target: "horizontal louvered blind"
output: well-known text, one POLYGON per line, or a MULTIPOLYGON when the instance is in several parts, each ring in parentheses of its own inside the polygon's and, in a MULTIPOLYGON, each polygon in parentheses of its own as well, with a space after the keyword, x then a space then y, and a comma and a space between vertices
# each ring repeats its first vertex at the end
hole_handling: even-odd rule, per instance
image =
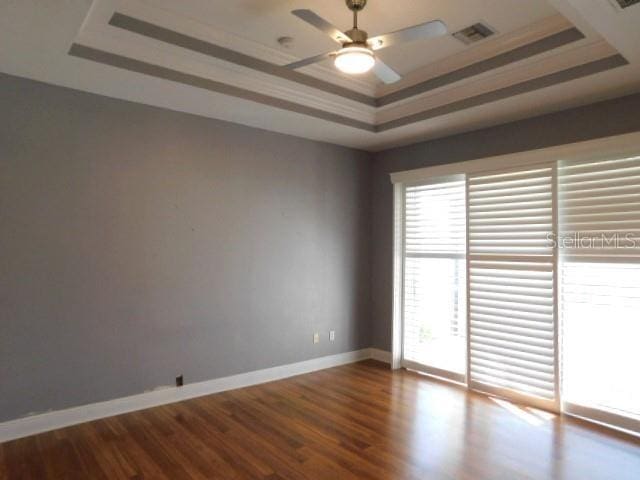
POLYGON ((470 381, 552 401, 555 397, 554 250, 551 236, 554 230, 553 165, 533 168, 470 176, 468 188, 469 216, 469 301, 470 323, 470 381))
POLYGON ((466 278, 465 274, 466 232, 465 182, 463 175, 436 183, 405 187, 405 227, 403 338, 403 359, 422 365, 463 375, 465 370, 466 328, 466 278))
POLYGON ((465 251, 465 231, 466 227, 465 210, 465 189, 464 178, 456 180, 439 183, 407 187, 405 194, 405 254, 417 256, 439 254, 449 255, 454 254, 462 255, 465 251))
POLYGON ((613 160, 582 162, 578 163, 560 161, 558 169, 559 235, 558 241, 561 253, 567 258, 588 259, 593 257, 640 258, 640 156, 613 160))

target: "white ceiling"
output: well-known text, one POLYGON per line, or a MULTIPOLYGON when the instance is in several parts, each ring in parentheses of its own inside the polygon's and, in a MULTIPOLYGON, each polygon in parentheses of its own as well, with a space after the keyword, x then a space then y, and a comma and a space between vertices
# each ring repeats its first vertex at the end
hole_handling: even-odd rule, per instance
POLYGON ((375 150, 468 130, 600 100, 640 90, 640 5, 622 12, 606 0, 518 0, 516 9, 513 0, 372 0, 360 17, 360 24, 371 36, 436 18, 444 20, 452 32, 481 20, 497 30, 499 34, 469 48, 450 36, 390 48, 380 53, 383 60, 407 76, 398 86, 381 86, 373 77, 353 78, 337 75, 330 62, 301 70, 309 75, 374 97, 415 84, 574 25, 586 36, 583 40, 429 91, 393 105, 376 108, 223 61, 108 25, 111 15, 116 11, 280 65, 336 47, 332 41, 288 13, 295 8, 310 8, 346 31, 350 26, 350 14, 340 0, 98 0, 12 0, 0 2, 0 71, 72 88, 353 147, 375 150), (621 52, 629 65, 400 127, 375 133, 275 107, 74 57, 67 53, 73 43, 80 44, 236 86, 359 121, 376 124, 437 107, 621 52), (283 34, 295 38, 293 48, 285 49, 275 41, 283 34))
MULTIPOLYGON (((188 16, 209 24, 213 27, 252 41, 280 49, 284 52, 302 58, 335 50, 337 45, 324 34, 293 17, 289 12, 295 8, 309 8, 345 32, 352 27, 352 17, 343 0, 239 0, 229 1, 191 0, 187 2, 176 2, 172 0, 154 0, 153 4, 179 15, 185 15, 185 4, 189 5, 188 16), (290 49, 284 49, 276 42, 279 36, 291 36, 295 41, 290 49)), ((519 8, 513 8, 514 0, 429 0, 369 0, 368 5, 359 15, 359 26, 372 36, 398 30, 408 26, 440 18, 445 19, 450 31, 454 32, 482 20, 486 21, 496 30, 503 33, 513 31, 557 13, 545 0, 517 0, 519 8)), ((402 74, 444 57, 455 54, 466 48, 461 42, 449 36, 428 41, 391 47, 380 53, 381 57, 402 74)))

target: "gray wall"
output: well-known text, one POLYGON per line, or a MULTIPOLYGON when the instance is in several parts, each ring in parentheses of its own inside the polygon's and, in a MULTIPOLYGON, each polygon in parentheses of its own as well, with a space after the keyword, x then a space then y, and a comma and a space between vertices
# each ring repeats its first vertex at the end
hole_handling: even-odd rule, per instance
POLYGON ((176 376, 183 373, 188 383, 370 346, 370 250, 370 155, 362 152, 56 87, 0 74, 0 422, 33 412, 56 409, 133 394, 161 385, 172 385, 176 376), (314 330, 323 334, 320 345, 311 343, 314 330), (337 330, 336 343, 328 343, 328 330, 337 330))
POLYGON ((385 151, 374 155, 372 186, 372 314, 373 323, 372 342, 374 347, 386 350, 391 349, 392 236, 392 187, 388 173, 439 164, 461 161, 558 145, 640 130, 640 94, 634 95, 485 129, 385 151))
POLYGON ((184 374, 187 383, 368 347, 390 349, 392 237, 392 191, 389 172, 520 151, 640 130, 640 95, 633 96, 370 155, 362 152, 89 94, 0 74, 0 422, 36 411, 62 408, 129 395, 174 382, 175 375, 184 374), (321 344, 312 345, 313 331, 322 333, 321 344), (337 330, 336 343, 328 343, 328 330, 337 330))

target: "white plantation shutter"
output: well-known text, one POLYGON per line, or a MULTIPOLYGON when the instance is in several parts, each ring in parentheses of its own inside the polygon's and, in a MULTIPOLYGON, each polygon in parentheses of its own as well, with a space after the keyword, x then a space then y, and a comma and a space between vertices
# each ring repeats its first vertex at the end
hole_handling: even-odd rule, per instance
POLYGON ((464 381, 466 313, 465 283, 466 220, 464 176, 458 176, 433 183, 405 187, 404 262, 404 303, 403 356, 405 360, 441 370, 446 375, 459 381, 464 381), (452 376, 445 372, 458 372, 452 376))
POLYGON ((472 389, 509 398, 518 402, 580 416, 640 434, 640 383, 637 370, 640 363, 640 186, 640 134, 636 133, 547 149, 430 167, 390 174, 394 187, 394 298, 393 332, 395 364, 446 377, 428 366, 429 361, 405 362, 405 358, 427 351, 462 351, 450 357, 465 358, 464 367, 446 368, 472 389), (442 347, 419 339, 434 336, 434 326, 423 321, 425 317, 450 318, 449 331, 460 331, 466 341, 463 349, 454 340, 442 347), (446 185, 456 175, 464 179, 464 194, 459 190, 461 183, 446 185))
POLYGON ((586 162, 560 162, 558 169, 559 220, 561 250, 565 258, 586 259, 597 257, 624 259, 640 259, 640 157, 622 158, 623 159, 586 162))
POLYGON ((555 402, 556 394, 554 285, 555 258, 551 235, 554 231, 554 165, 543 165, 524 169, 472 175, 468 178, 468 248, 470 339, 470 385, 480 389, 537 397, 541 405, 550 406, 555 402))
POLYGON ((465 231, 466 227, 465 194, 464 177, 455 180, 438 183, 407 187, 405 192, 405 252, 407 256, 419 256, 423 255, 434 256, 442 254, 446 256, 456 255, 461 256, 465 254, 465 231))

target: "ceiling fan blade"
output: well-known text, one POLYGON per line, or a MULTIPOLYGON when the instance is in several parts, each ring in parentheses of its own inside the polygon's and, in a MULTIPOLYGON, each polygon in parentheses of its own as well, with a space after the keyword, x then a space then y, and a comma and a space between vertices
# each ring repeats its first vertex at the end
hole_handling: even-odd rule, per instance
POLYGON ((330 36, 335 41, 340 44, 352 41, 350 37, 342 32, 336 27, 312 11, 307 9, 299 9, 291 11, 291 13, 302 20, 330 36))
POLYGON ((296 69, 312 64, 320 62, 331 57, 335 52, 331 52, 329 53, 325 53, 310 57, 285 65, 286 68, 292 69, 296 69))
POLYGON ((435 20, 393 32, 373 37, 368 40, 368 44, 373 50, 377 50, 397 44, 409 42, 421 39, 431 38, 447 34, 447 27, 441 20, 435 20))
POLYGON ((394 83, 401 79, 402 77, 390 67, 378 58, 376 58, 375 64, 373 68, 373 71, 377 77, 385 83, 388 84, 394 83))

